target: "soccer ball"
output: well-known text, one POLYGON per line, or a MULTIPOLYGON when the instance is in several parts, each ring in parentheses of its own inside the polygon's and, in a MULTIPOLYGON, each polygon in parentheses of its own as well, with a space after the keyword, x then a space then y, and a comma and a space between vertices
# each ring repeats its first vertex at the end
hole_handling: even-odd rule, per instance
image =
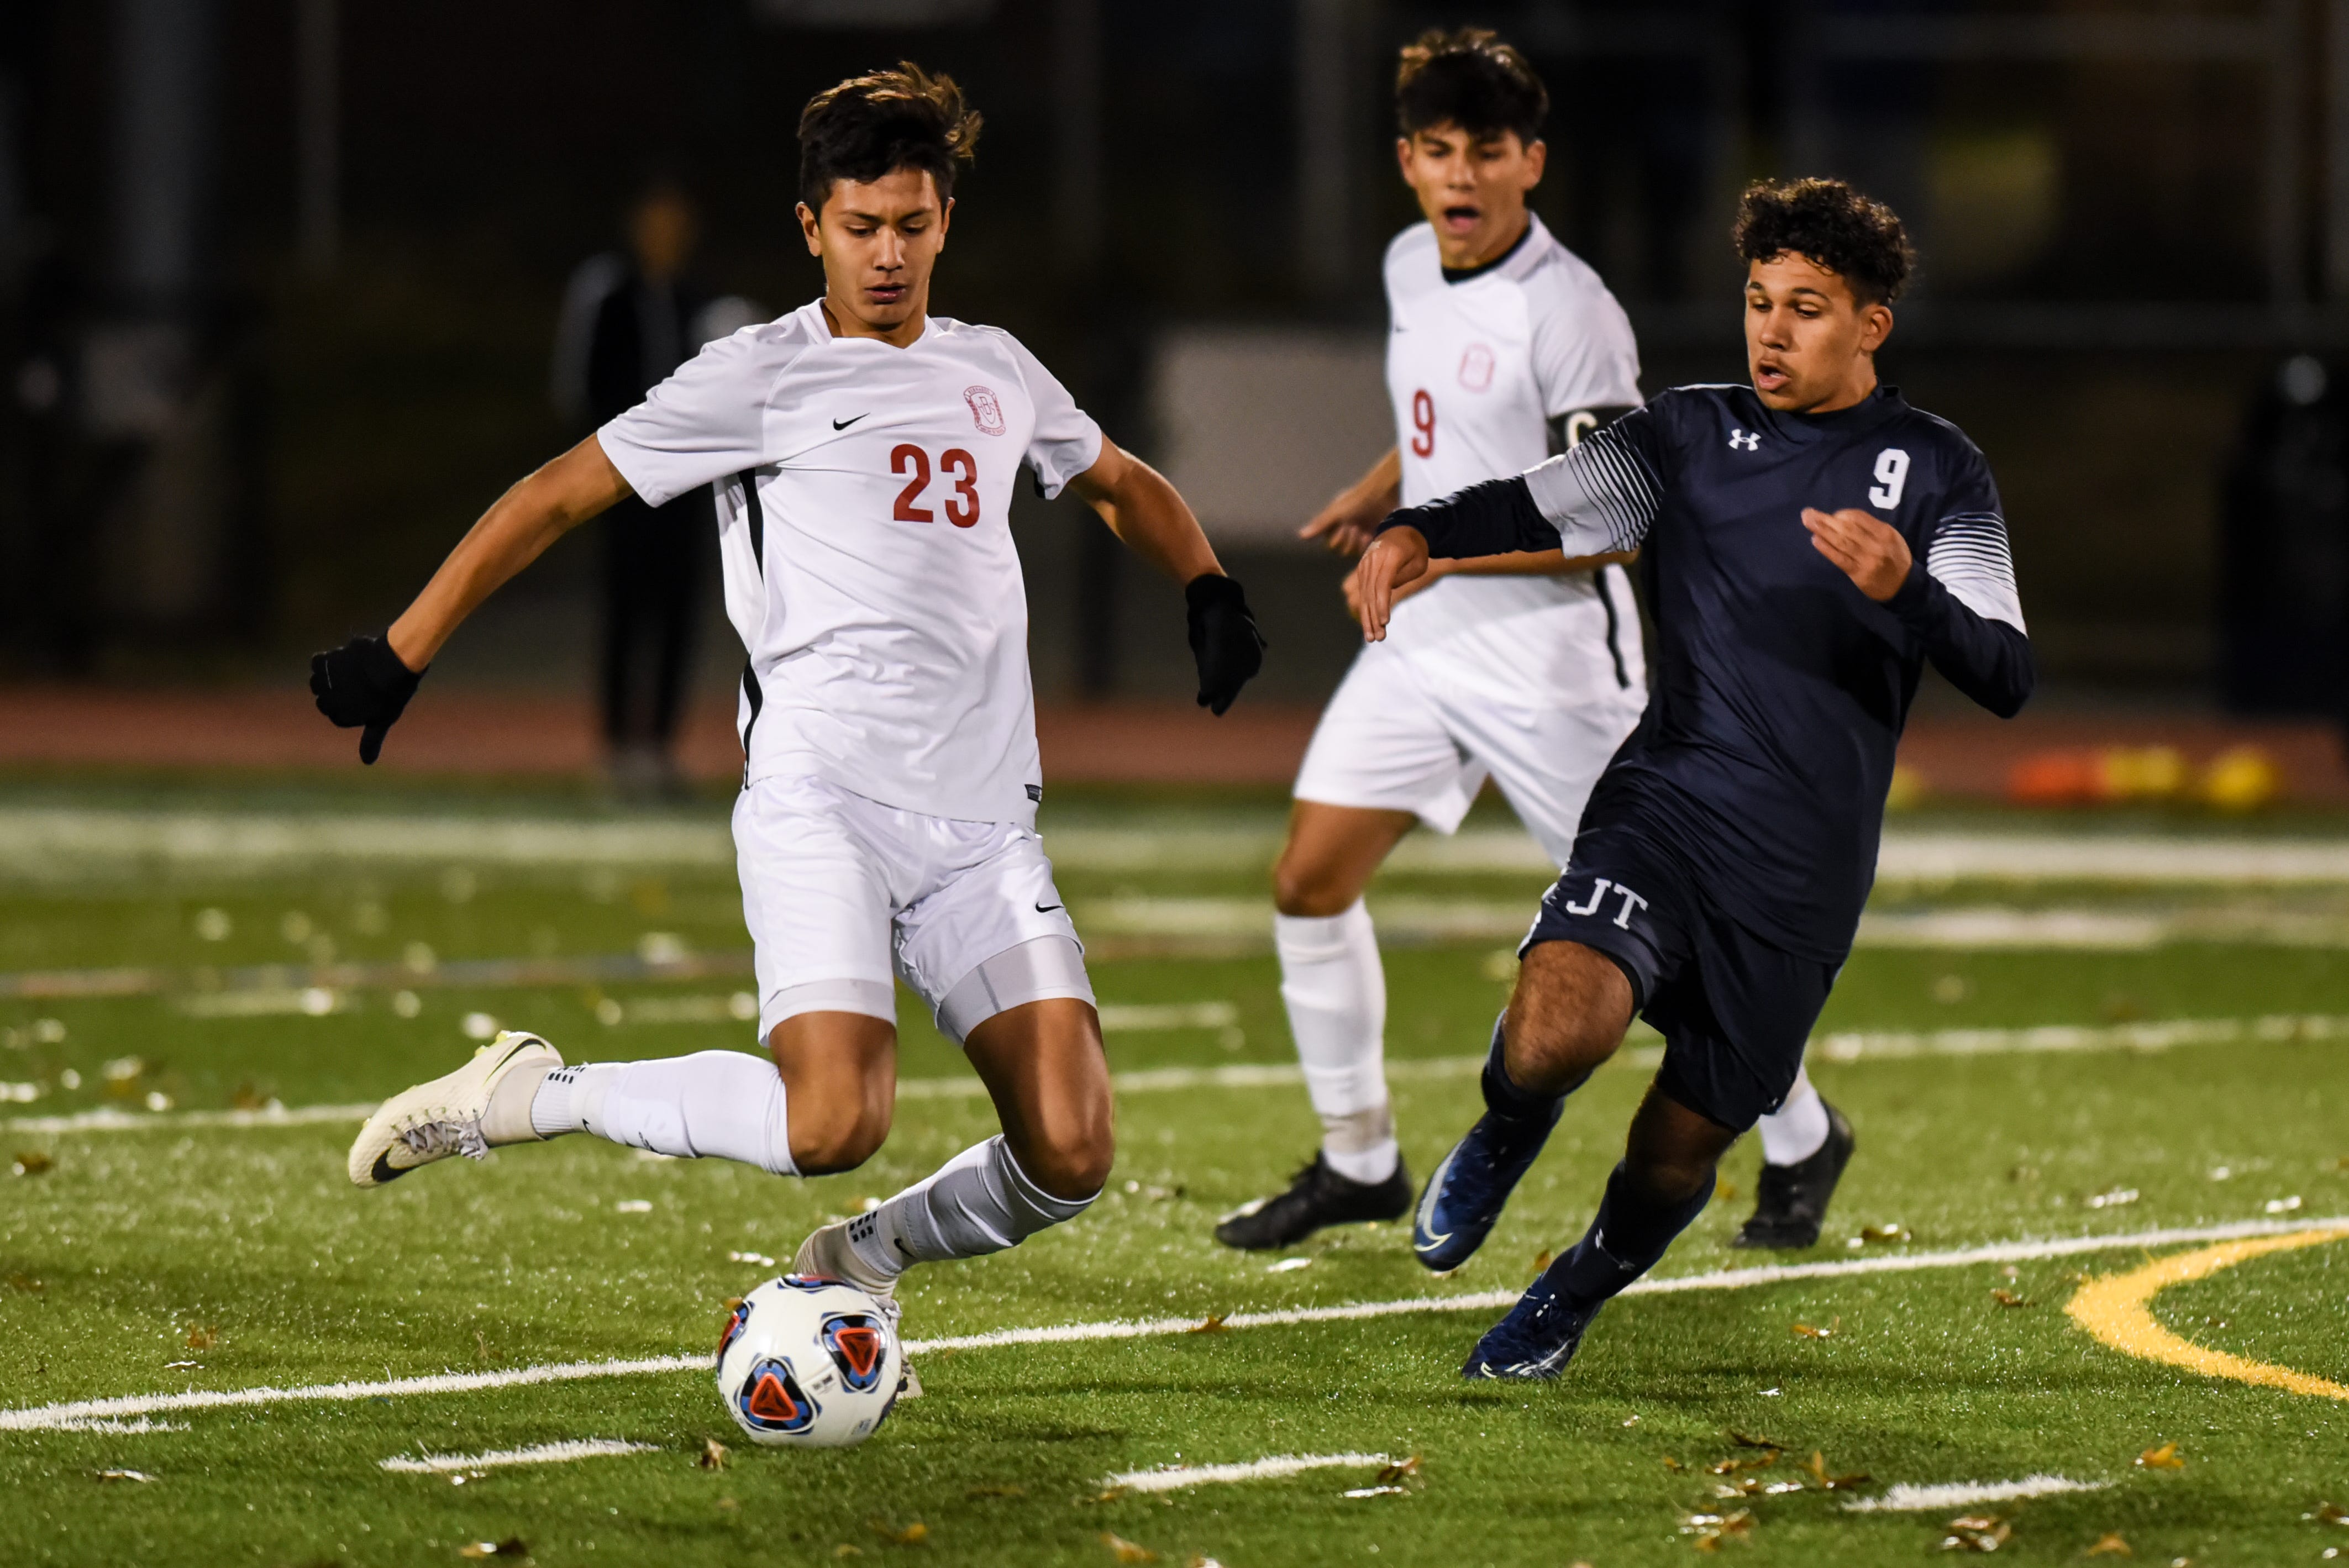
POLYGON ((834 1279, 793 1274, 762 1283, 736 1305, 722 1333, 716 1363, 717 1387, 730 1415, 755 1444, 833 1449, 858 1444, 877 1429, 895 1401, 903 1370, 903 1352, 887 1314, 865 1293, 834 1279))

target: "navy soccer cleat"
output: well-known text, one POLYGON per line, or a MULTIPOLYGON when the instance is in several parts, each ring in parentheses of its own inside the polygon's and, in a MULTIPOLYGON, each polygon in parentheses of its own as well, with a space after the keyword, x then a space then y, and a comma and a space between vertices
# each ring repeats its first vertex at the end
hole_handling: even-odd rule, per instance
POLYGON ((1604 1300, 1578 1311, 1569 1306, 1552 1285, 1549 1272, 1536 1281, 1505 1317, 1485 1334, 1461 1370, 1464 1379, 1551 1380, 1558 1377, 1570 1361, 1604 1300))
POLYGON ((1414 1214, 1413 1246, 1419 1261, 1431 1271, 1444 1272, 1460 1266, 1478 1249, 1498 1218, 1511 1191, 1537 1157, 1564 1108, 1562 1098, 1550 1106, 1547 1115, 1522 1119, 1503 1118, 1488 1110, 1446 1156, 1432 1175, 1414 1214))

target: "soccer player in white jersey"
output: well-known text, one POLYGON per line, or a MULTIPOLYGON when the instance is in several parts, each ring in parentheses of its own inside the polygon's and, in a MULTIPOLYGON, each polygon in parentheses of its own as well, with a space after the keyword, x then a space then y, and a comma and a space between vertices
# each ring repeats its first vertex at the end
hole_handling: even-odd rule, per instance
POLYGON ((514 487, 483 516, 384 638, 361 638, 313 662, 319 707, 373 758, 429 661, 465 616, 563 532, 632 491, 653 504, 715 481, 729 614, 750 652, 738 715, 748 764, 732 820, 759 985, 761 1056, 724 1049, 636 1063, 570 1065, 535 1035, 507 1033, 457 1071, 386 1101, 350 1150, 350 1179, 372 1187, 438 1159, 580 1131, 667 1155, 726 1157, 784 1175, 846 1171, 872 1156, 890 1129, 895 1090, 895 978, 902 978, 971 1057, 1004 1129, 868 1214, 816 1231, 798 1251, 796 1272, 846 1279, 886 1302, 908 1264, 994 1253, 1083 1211, 1102 1189, 1112 1155, 1110 1084, 1081 951, 1033 825, 1041 788, 1027 659, 1026 599, 1007 511, 1021 466, 1048 496, 1072 486, 1134 552, 1185 585, 1203 705, 1221 715, 1260 665, 1262 639, 1188 509, 1164 479, 1108 441, 1040 363, 1007 333, 928 315, 929 281, 979 124, 953 82, 909 65, 845 81, 812 99, 801 119, 800 220, 826 291, 799 311, 709 345, 637 406, 514 487))
MULTIPOLYGON (((1237 1248, 1281 1248, 1327 1224, 1400 1218, 1413 1202, 1383 1072, 1384 979, 1363 888, 1393 847, 1416 823, 1452 833, 1489 777, 1555 864, 1566 866, 1589 790, 1648 702, 1638 610, 1622 566, 1567 572, 1562 552, 1439 562, 1397 608, 1385 641, 1367 645, 1324 713, 1297 780, 1288 839, 1276 868, 1276 938, 1285 1005, 1324 1142, 1284 1192, 1248 1204, 1217 1226, 1217 1238, 1237 1248)), ((1400 167, 1425 217, 1390 243, 1383 269, 1391 312, 1387 374, 1398 445, 1301 531, 1353 555, 1391 511, 1523 470, 1640 403, 1637 349, 1624 313, 1593 270, 1557 242, 1526 204, 1544 171, 1547 90, 1522 55, 1488 30, 1429 31, 1402 51, 1395 88, 1400 167)), ((1759 1204, 1740 1245, 1810 1246, 1853 1142, 1848 1128, 1803 1077, 1761 1129, 1766 1160, 1759 1204)))

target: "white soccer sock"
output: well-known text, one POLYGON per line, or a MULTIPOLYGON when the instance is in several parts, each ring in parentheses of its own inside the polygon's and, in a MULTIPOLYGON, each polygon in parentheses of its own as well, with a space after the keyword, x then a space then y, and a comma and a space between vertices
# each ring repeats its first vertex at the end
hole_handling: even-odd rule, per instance
POLYGON ((766 1058, 731 1050, 711 1050, 681 1057, 629 1063, 570 1065, 547 1073, 531 1103, 531 1124, 543 1138, 580 1130, 627 1146, 685 1158, 713 1157, 739 1161, 779 1175, 799 1175, 790 1152, 785 1085, 778 1069, 766 1058))
POLYGON ((1013 1247, 1031 1234, 1080 1215, 1099 1195, 1071 1201, 1046 1192, 1021 1171, 999 1134, 960 1153, 927 1179, 897 1193, 875 1211, 852 1219, 847 1236, 860 1261, 878 1276, 893 1280, 913 1263, 978 1256, 1013 1247))
POLYGON ((1384 980, 1372 923, 1361 900, 1334 917, 1275 915, 1275 939, 1282 973, 1281 993, 1311 1101, 1326 1130, 1322 1153, 1331 1168, 1353 1181, 1376 1183, 1391 1177, 1399 1159, 1383 1070, 1384 980))
POLYGON ((1825 1103, 1808 1078, 1806 1069, 1798 1069, 1796 1080, 1778 1111, 1762 1117, 1758 1125, 1766 1164, 1784 1166, 1795 1164, 1810 1157, 1824 1145, 1831 1130, 1825 1103))

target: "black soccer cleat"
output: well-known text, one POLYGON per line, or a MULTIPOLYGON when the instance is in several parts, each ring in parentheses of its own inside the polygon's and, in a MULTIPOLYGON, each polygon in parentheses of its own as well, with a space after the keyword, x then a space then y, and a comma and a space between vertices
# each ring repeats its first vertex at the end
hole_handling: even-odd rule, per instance
POLYGON ((1221 1222, 1214 1232, 1217 1242, 1244 1251, 1286 1247, 1325 1227, 1337 1224, 1400 1219, 1411 1210, 1413 1184, 1401 1159, 1390 1177, 1379 1183, 1358 1182, 1331 1169, 1319 1150, 1313 1161, 1299 1171, 1285 1192, 1251 1202, 1221 1222))
POLYGON ((1760 1171, 1756 1210, 1731 1243, 1734 1247, 1778 1250, 1805 1249, 1817 1243, 1828 1204, 1856 1146, 1854 1131, 1840 1112, 1823 1100, 1830 1124, 1826 1142, 1810 1157, 1789 1166, 1764 1164, 1760 1171))

